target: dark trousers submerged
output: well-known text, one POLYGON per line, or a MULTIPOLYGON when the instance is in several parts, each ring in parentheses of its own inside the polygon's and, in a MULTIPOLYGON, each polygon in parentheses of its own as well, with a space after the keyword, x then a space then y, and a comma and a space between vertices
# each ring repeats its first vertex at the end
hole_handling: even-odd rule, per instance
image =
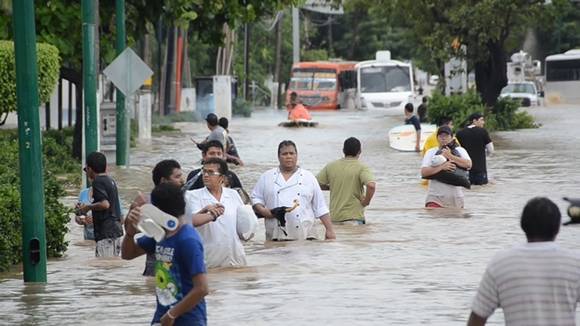
POLYGON ((487 173, 485 172, 471 171, 469 171, 469 179, 471 184, 474 185, 484 185, 488 183, 487 173))

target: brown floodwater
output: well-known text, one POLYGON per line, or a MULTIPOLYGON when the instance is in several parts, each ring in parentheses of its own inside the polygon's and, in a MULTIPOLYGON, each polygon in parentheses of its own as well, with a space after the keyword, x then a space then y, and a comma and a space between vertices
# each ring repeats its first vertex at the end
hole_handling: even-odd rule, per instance
MULTIPOLYGON (((420 161, 418 154, 397 152, 388 147, 388 129, 401 123, 403 114, 368 111, 315 112, 312 117, 321 123, 317 128, 288 129, 276 125, 286 117, 284 112, 269 111, 257 112, 250 118, 234 118, 231 122, 231 131, 246 166, 233 168, 249 192, 260 174, 277 165, 276 150, 280 140, 290 139, 297 142, 300 166, 316 173, 328 162, 341 157, 342 142, 349 136, 359 137, 363 144, 362 160, 372 168, 378 183, 377 193, 367 211, 368 224, 363 226, 336 226, 337 241, 264 243, 263 225, 257 238, 245 244, 248 266, 244 268, 209 270, 211 292, 207 297, 208 321, 213 325, 464 325, 470 311, 469 307, 486 264, 497 251, 524 241, 519 225, 519 214, 527 200, 535 196, 550 196, 565 213, 564 196, 580 197, 579 108, 559 107, 527 109, 543 124, 542 128, 492 134, 497 153, 488 158, 488 168, 493 184, 465 191, 465 210, 423 210, 426 188, 420 185, 419 173, 420 161)), ((94 258, 94 243, 82 241, 82 228, 70 222, 69 249, 62 258, 48 261, 48 284, 24 284, 19 269, 0 275, 0 325, 148 325, 155 308, 154 281, 141 276, 144 264, 144 257, 131 261, 94 258)), ((112 174, 118 181, 123 202, 127 203, 139 190, 148 191, 152 188, 150 173, 155 163, 166 158, 174 158, 181 162, 186 172, 199 166, 200 154, 188 138, 202 139, 208 132, 203 123, 181 123, 182 133, 167 133, 156 137, 151 143, 132 150, 130 168, 112 168, 112 174)), ((561 230, 558 240, 565 248, 579 247, 580 227, 566 227, 561 230)), ((488 322, 493 325, 504 324, 499 310, 488 322)), ((76 198, 70 197, 63 200, 71 205, 76 198)))

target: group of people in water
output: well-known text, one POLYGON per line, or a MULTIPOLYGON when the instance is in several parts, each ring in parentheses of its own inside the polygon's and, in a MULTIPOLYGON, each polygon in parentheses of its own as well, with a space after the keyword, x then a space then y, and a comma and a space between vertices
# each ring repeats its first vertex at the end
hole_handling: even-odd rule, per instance
MULTIPOLYGON (((100 152, 88 154, 85 168, 92 185, 92 198, 77 205, 78 221, 88 219, 80 217, 91 212, 96 244, 96 256, 121 256, 125 260, 147 255, 144 275, 156 276, 157 307, 151 325, 207 325, 205 297, 208 293, 207 268, 245 266, 247 262, 243 244, 248 238, 237 231, 239 208, 249 204, 258 218, 264 219, 266 241, 279 241, 336 239, 334 224, 362 225, 366 223, 364 211, 374 196, 377 185, 372 171, 359 160, 362 150, 361 141, 351 136, 342 143, 344 157, 329 163, 316 175, 298 165, 298 148, 292 140, 281 141, 277 147, 278 165, 264 172, 248 195, 236 174, 228 168, 227 160, 237 163, 228 152, 228 128, 219 127, 217 116, 209 114, 206 120, 210 134, 204 141, 196 143, 202 152, 202 167, 190 172, 185 179, 180 163, 171 159, 160 161, 152 170, 153 190, 148 194, 140 193, 132 202, 124 220, 121 215, 116 183, 106 172, 106 157, 100 152), (159 210, 157 214, 171 222, 161 226, 165 230, 162 239, 143 236, 140 224, 152 211, 152 206, 159 210), (330 208, 325 201, 323 190, 330 190, 330 208)), ((462 187, 449 184, 435 176, 443 172, 452 172, 458 169, 470 170, 476 166, 475 155, 458 145, 475 143, 474 138, 489 134, 473 128, 483 128, 481 115, 472 115, 465 133, 459 132, 455 139, 450 119, 443 121, 435 134, 436 145, 425 150, 420 175, 430 179, 426 207, 463 207, 462 187)), ((541 261, 537 259, 535 242, 553 242, 559 229, 560 216, 548 199, 533 199, 526 207, 522 216, 522 225, 532 249, 525 248, 510 255, 523 260, 522 269, 532 274, 541 261)), ((504 273, 503 258, 487 271, 475 301, 469 325, 482 325, 497 306, 505 307, 512 295, 496 282, 497 277, 513 277, 504 273)), ((534 309, 526 306, 524 317, 515 316, 514 320, 530 321, 529 316, 543 320, 554 318, 573 321, 575 303, 565 307, 534 309)), ((551 296, 533 292, 540 289, 544 294, 550 286, 536 284, 521 274, 518 279, 527 287, 523 292, 539 302, 549 300, 551 296)), ((557 253, 565 266, 578 266, 575 271, 559 266, 572 274, 576 284, 580 284, 580 259, 575 255, 557 253)), ((568 278, 562 278, 554 286, 569 294, 565 300, 580 300, 580 288, 571 288, 568 278)), ((473 184, 487 183, 485 171, 468 175, 473 184)), ((541 246, 541 255, 552 256, 550 246, 541 246)), ((515 314, 523 310, 519 305, 513 304, 515 314)), ((479 144, 490 145, 483 139, 479 144)), ((542 273, 550 273, 549 269, 543 269, 542 273)))
MULTIPOLYGON (((446 117, 441 118, 435 133, 428 136, 421 149, 421 119, 414 114, 414 108, 411 103, 407 103, 404 108, 405 122, 414 126, 416 133, 415 151, 420 152, 422 157, 421 172, 422 178, 429 180, 428 192, 425 206, 431 208, 464 208, 463 188, 469 188, 473 185, 484 185, 488 183, 486 157, 494 152, 494 146, 488 132, 484 127, 485 123, 484 116, 480 113, 473 113, 468 117, 466 125, 455 134, 452 118, 446 117)), ((421 111, 422 116, 426 114, 426 106, 421 111)), ((426 105, 425 101, 421 104, 426 105)))

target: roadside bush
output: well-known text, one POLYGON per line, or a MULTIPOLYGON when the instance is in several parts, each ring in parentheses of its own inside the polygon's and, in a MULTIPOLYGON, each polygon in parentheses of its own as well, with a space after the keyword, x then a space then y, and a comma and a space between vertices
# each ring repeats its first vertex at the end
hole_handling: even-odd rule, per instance
MULTIPOLYGON (((10 112, 16 111, 16 81, 15 62, 14 43, 11 41, 0 41, 0 115, 10 112)), ((58 80, 60 68, 60 60, 58 48, 49 44, 41 43, 37 43, 38 90, 40 103, 48 102, 58 80)))
POLYGON ((442 117, 452 117, 456 129, 463 127, 467 122, 469 116, 473 113, 479 112, 484 114, 486 121, 486 128, 490 131, 512 130, 526 128, 533 128, 537 127, 532 116, 524 111, 518 111, 519 103, 511 99, 500 99, 492 109, 485 107, 479 95, 473 89, 462 95, 445 96, 438 92, 433 94, 428 106, 428 119, 430 122, 438 125, 442 117))
MULTIPOLYGON (((56 173, 61 174, 76 172, 80 171, 80 163, 73 159, 71 155, 72 147, 72 130, 50 131, 43 134, 44 190, 45 220, 46 230, 47 252, 48 257, 60 257, 66 249, 68 244, 65 240, 65 236, 68 231, 69 216, 71 209, 64 206, 58 199, 65 195, 64 181, 56 177, 56 173)), ((19 158, 17 138, 17 134, 15 130, 0 132, 0 147, 4 150, 0 151, 0 271, 5 271, 12 265, 22 262, 22 240, 21 235, 22 225, 21 216, 19 158)))
POLYGON ((246 117, 250 117, 252 113, 252 109, 249 102, 242 98, 236 98, 234 101, 232 109, 232 114, 235 115, 240 115, 246 117))

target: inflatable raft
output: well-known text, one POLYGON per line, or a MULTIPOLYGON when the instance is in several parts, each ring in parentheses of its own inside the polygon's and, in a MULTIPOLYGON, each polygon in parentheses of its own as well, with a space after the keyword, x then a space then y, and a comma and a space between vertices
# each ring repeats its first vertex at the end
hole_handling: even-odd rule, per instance
POLYGON ((318 123, 310 120, 294 120, 292 121, 285 121, 278 124, 278 126, 285 127, 315 127, 319 124, 318 123))

